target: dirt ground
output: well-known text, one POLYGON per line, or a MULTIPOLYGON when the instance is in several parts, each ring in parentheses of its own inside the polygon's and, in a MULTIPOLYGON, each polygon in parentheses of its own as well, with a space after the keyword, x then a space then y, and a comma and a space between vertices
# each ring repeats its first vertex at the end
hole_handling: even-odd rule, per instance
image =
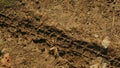
POLYGON ((18 0, 14 1, 9 4, 8 5, 9 1, 7 4, 0 3, 0 48, 1 52, 0 54, 2 59, 4 54, 9 53, 11 58, 11 62, 6 61, 6 64, 0 63, 1 68, 120 68, 120 0, 18 0), (106 49, 102 44, 102 42, 106 37, 109 38, 109 42, 111 43, 109 45, 106 49))

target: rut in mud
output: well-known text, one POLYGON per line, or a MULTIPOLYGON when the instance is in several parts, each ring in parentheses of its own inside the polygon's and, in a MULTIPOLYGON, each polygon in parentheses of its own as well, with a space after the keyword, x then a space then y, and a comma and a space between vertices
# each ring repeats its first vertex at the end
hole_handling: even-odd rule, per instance
MULTIPOLYGON (((49 48, 54 46, 58 48, 58 50, 59 56, 63 57, 68 56, 72 57, 75 56, 79 57, 82 60, 81 63, 84 63, 79 67, 83 68, 87 68, 85 67, 90 66, 91 61, 95 59, 96 57, 100 57, 104 58, 109 65, 107 66, 110 68, 114 67, 116 68, 120 67, 120 56, 115 55, 112 51, 115 51, 111 48, 106 49, 104 48, 100 45, 94 42, 92 43, 90 43, 86 41, 82 40, 78 40, 74 38, 71 37, 65 33, 65 31, 58 29, 57 28, 53 26, 49 26, 45 24, 39 24, 41 25, 35 24, 33 24, 33 22, 31 20, 27 19, 19 21, 15 23, 13 23, 11 22, 15 20, 14 19, 10 19, 10 18, 3 15, 1 15, 1 20, 0 27, 1 31, 6 32, 11 35, 11 36, 15 38, 19 38, 20 37, 25 38, 28 43, 33 42, 35 44, 45 44, 44 48, 45 47, 49 47, 49 48), (9 21, 4 21, 4 19, 7 20, 11 20, 8 22, 9 21), (82 66, 83 64, 87 66, 82 66), (3 18, 3 22, 2 20, 3 18)), ((51 51, 50 54, 52 55, 51 51)), ((24 45, 27 46, 27 45, 28 44, 24 45)))

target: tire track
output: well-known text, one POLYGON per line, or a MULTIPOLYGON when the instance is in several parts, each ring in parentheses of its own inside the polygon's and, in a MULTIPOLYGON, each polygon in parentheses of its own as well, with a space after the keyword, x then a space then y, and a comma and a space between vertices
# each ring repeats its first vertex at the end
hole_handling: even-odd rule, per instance
MULTIPOLYGON (((13 35, 13 37, 16 37, 20 35, 24 36, 27 35, 30 37, 32 36, 35 37, 30 40, 36 44, 39 44, 44 43, 48 45, 48 47, 55 46, 60 47, 62 50, 62 52, 59 51, 60 56, 63 56, 67 54, 74 54, 72 55, 81 57, 82 56, 87 58, 91 60, 92 60, 96 57, 101 57, 105 59, 105 61, 106 59, 108 64, 109 62, 109 66, 110 68, 114 67, 116 68, 120 67, 120 57, 116 57, 116 55, 112 56, 110 54, 112 53, 108 52, 112 49, 106 49, 95 43, 89 43, 86 41, 80 40, 76 40, 76 39, 71 37, 66 34, 65 33, 64 31, 60 30, 55 27, 51 26, 48 26, 44 24, 38 25, 33 24, 31 21, 25 20, 23 20, 19 22, 15 25, 10 23, 10 24, 7 22, 0 22, 0 29, 6 29, 9 33, 13 35), (88 53, 94 57, 91 57, 88 55, 84 53, 88 53), (12 31, 11 28, 16 29, 16 31, 12 31), (53 39, 57 42, 53 42, 50 40, 53 39), (44 38, 38 38, 42 36, 44 38), (47 42, 51 42, 53 43, 49 43, 47 42)), ((85 64, 88 65, 90 64, 90 61, 83 61, 87 63, 85 64)))

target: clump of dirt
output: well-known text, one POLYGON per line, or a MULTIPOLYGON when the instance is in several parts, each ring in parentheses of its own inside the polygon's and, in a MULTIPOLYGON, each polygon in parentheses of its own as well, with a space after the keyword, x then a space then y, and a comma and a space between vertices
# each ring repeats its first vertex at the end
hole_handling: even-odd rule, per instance
POLYGON ((26 1, 28 0, 17 0, 19 1, 15 1, 15 6, 10 6, 7 8, 5 8, 1 5, 0 6, 4 9, 0 9, 0 50, 4 50, 5 52, 10 54, 12 62, 12 65, 9 65, 13 68, 89 68, 95 64, 91 62, 93 62, 98 58, 99 58, 103 59, 97 64, 102 65, 105 63, 106 66, 102 66, 100 67, 112 68, 116 68, 120 67, 120 55, 119 57, 120 49, 120 43, 118 43, 120 40, 120 29, 119 25, 120 27, 119 21, 120 23, 119 9, 115 6, 120 3, 119 1, 110 0, 104 1, 106 0, 85 0, 81 1, 77 0, 33 0, 26 1), (109 37, 109 46, 108 46, 104 48, 102 45, 102 41, 103 41, 105 37, 109 37))

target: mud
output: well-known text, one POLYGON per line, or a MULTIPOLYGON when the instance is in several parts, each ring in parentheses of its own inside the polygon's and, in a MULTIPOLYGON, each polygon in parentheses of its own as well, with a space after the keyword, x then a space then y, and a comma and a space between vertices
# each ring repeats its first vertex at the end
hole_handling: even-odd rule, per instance
MULTIPOLYGON (((101 57, 105 59, 108 64, 109 62, 109 68, 114 67, 118 68, 119 66, 120 68, 120 59, 119 59, 120 57, 116 57, 118 56, 112 54, 112 56, 110 51, 114 49, 110 48, 106 49, 104 48, 100 45, 94 42, 92 43, 86 42, 88 41, 80 40, 76 40, 76 39, 71 37, 65 33, 65 31, 57 29, 57 28, 53 26, 49 26, 44 24, 37 25, 33 24, 30 20, 23 20, 19 22, 22 22, 20 23, 16 23, 16 25, 13 25, 13 23, 10 24, 6 22, 1 22, 0 25, 0 29, 4 30, 8 32, 7 34, 9 34, 16 39, 18 39, 20 37, 24 38, 28 43, 32 42, 35 44, 33 45, 40 44, 45 44, 45 47, 49 47, 49 48, 54 46, 58 48, 59 52, 58 50, 60 56, 62 57, 66 56, 66 55, 70 57, 75 56, 73 57, 77 56, 80 58, 78 59, 83 59, 82 62, 80 63, 84 63, 87 67, 87 65, 90 66, 91 61, 95 59, 93 58, 100 57, 101 57), (55 42, 51 41, 54 40, 55 42), (84 58, 85 58, 87 59, 84 60, 84 58)), ((29 44, 27 43, 28 44, 23 44, 23 46, 27 46, 29 44)), ((2 17, 7 18, 7 17, 1 15, 2 17)), ((80 67, 82 68, 82 66, 80 67)))
MULTIPOLYGON (((93 66, 92 61, 99 57, 103 58, 103 62, 107 63, 107 68, 118 68, 120 67, 120 63, 119 46, 118 47, 114 46, 113 45, 107 48, 104 48, 100 43, 93 41, 92 42, 87 40, 83 39, 83 37, 87 37, 87 39, 91 39, 91 34, 86 32, 91 30, 91 28, 95 28, 93 30, 96 28, 101 27, 101 29, 102 29, 101 25, 95 25, 94 27, 89 25, 89 23, 86 24, 85 22, 93 22, 93 20, 91 17, 87 19, 81 18, 77 20, 81 20, 84 25, 79 26, 80 23, 77 24, 73 22, 73 17, 71 18, 70 19, 68 15, 67 17, 70 20, 67 20, 65 15, 66 13, 63 12, 63 15, 61 14, 64 18, 59 18, 58 14, 56 9, 56 14, 52 13, 52 9, 51 4, 55 5, 56 4, 61 3, 64 8, 63 10, 65 11, 66 7, 63 0, 63 2, 61 1, 62 0, 53 2, 51 1, 44 1, 40 0, 40 7, 39 5, 39 1, 22 1, 16 2, 16 7, 9 8, 5 9, 6 11, 0 14, 0 37, 3 43, 0 44, 0 48, 1 50, 5 50, 6 53, 10 53, 12 57, 13 64, 12 64, 11 68, 58 68, 62 67, 67 68, 90 68, 91 64, 93 66), (54 51, 50 50, 50 49, 54 47, 55 47, 58 53, 59 54, 55 55, 54 51), (66 24, 66 19, 68 22, 72 22, 73 23, 70 23, 66 24), (61 29, 60 21, 63 25, 61 29), (47 13, 49 14, 45 14, 44 11, 47 13), (86 26, 91 26, 88 28, 86 26), (30 6, 31 7, 33 8, 31 10, 30 6), (35 2, 35 4, 32 3, 35 2), (40 13, 39 11, 40 8, 40 13), (45 9, 50 9, 48 10, 45 9), (50 21, 53 20, 52 22, 50 21)), ((70 0, 70 2, 67 2, 69 11, 73 10, 69 8, 75 7, 78 9, 76 5, 74 4, 77 2, 82 2, 80 1, 76 1, 70 0)), ((98 32, 102 35, 106 34, 107 35, 111 35, 109 36, 113 37, 111 33, 112 30, 110 30, 111 26, 110 28, 106 28, 106 32, 102 34, 102 33, 98 32)), ((119 27, 119 23, 115 26, 118 26, 113 31, 113 33, 119 36, 119 27)), ((109 15, 107 11, 102 13, 104 14, 105 13, 106 18, 108 18, 111 22, 111 19, 109 15)), ((109 5, 113 3, 114 5, 114 1, 110 0, 108 0, 107 3, 109 5)), ((118 10, 116 17, 118 20, 119 18, 119 12, 118 10)), ((87 8, 82 12, 88 12, 86 11, 90 9, 89 3, 89 8, 87 8)), ((101 24, 104 24, 105 20, 103 20, 98 14, 98 17, 102 19, 103 23, 101 24)), ((95 4, 98 3, 98 7, 99 5, 98 1, 95 1, 95 4)), ((88 3, 89 2, 85 0, 84 3, 88 3)), ((104 5, 104 12, 106 9, 106 5, 105 7, 104 5)), ((109 12, 112 9, 109 9, 108 12, 110 13, 113 11, 109 12)), ((86 5, 82 5, 83 8, 86 5)), ((61 7, 60 5, 56 7, 61 7)), ((90 17, 86 15, 85 17, 90 17)), ((91 7, 93 6, 95 5, 91 5, 91 7)), ((118 23, 119 21, 116 20, 118 23)), ((108 25, 110 25, 109 22, 108 25)))

